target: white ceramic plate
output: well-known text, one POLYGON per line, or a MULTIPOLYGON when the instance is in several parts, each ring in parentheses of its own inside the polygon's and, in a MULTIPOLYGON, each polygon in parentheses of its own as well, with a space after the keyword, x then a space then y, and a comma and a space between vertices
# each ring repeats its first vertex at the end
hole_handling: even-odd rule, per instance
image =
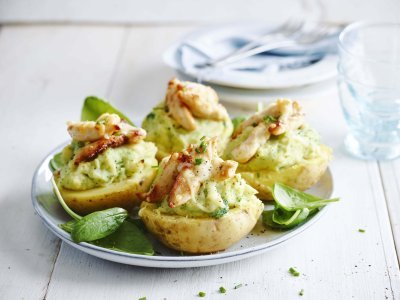
MULTIPOLYGON (((206 82, 216 84, 223 86, 247 89, 262 89, 293 88, 316 83, 324 81, 334 77, 337 73, 336 67, 337 63, 337 59, 336 55, 326 55, 323 59, 306 67, 278 72, 272 74, 255 72, 243 70, 216 70, 200 76, 206 82)), ((210 26, 194 31, 173 44, 164 52, 163 59, 166 64, 177 71, 193 78, 199 78, 198 69, 185 69, 180 62, 180 47, 184 41, 200 41, 204 45, 213 45, 217 44, 231 35, 241 32, 243 36, 249 33, 260 34, 274 27, 256 23, 247 22, 224 25, 210 26)), ((298 49, 289 49, 285 53, 299 53, 298 49)))
MULTIPOLYGON (((295 236, 305 230, 316 222, 323 214, 327 210, 327 206, 315 215, 306 223, 288 231, 275 231, 264 228, 260 221, 256 226, 254 230, 246 237, 234 245, 224 251, 213 254, 203 255, 182 255, 178 252, 167 248, 150 237, 152 241, 156 254, 151 256, 124 253, 103 248, 87 243, 76 243, 72 241, 70 235, 57 226, 71 219, 62 208, 53 192, 51 183, 52 173, 48 167, 50 159, 63 148, 64 145, 59 147, 46 156, 37 169, 33 178, 31 195, 34 209, 48 229, 68 244, 84 252, 97 257, 116 262, 132 265, 148 267, 167 268, 183 268, 215 265, 234 261, 246 258, 263 253, 295 236)), ((331 174, 329 170, 327 171, 318 183, 308 191, 320 197, 328 198, 332 195, 333 187, 333 183, 331 174)))

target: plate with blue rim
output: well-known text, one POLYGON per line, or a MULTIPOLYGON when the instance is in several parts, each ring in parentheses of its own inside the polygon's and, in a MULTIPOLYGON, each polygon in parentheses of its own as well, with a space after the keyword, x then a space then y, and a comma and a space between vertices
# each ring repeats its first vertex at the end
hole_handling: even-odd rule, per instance
MULTIPOLYGON (((187 255, 180 252, 169 249, 157 241, 149 233, 149 238, 153 244, 155 252, 153 256, 120 252, 100 247, 84 242, 80 243, 76 243, 71 240, 70 234, 61 229, 59 225, 71 220, 59 203, 53 191, 51 180, 53 175, 49 167, 49 162, 55 154, 60 152, 65 145, 61 145, 55 149, 44 158, 37 168, 33 177, 31 194, 33 207, 44 224, 49 230, 67 244, 79 250, 94 256, 111 261, 131 265, 160 268, 183 268, 207 266, 221 264, 239 260, 263 253, 281 244, 286 242, 316 223, 328 209, 329 205, 322 209, 312 217, 309 221, 290 230, 284 231, 278 231, 265 228, 262 224, 260 220, 252 231, 247 236, 237 243, 225 250, 215 253, 200 255, 187 255)), ((317 184, 312 187, 308 192, 322 198, 330 198, 333 192, 333 180, 329 168, 317 184)), ((271 208, 271 204, 266 204, 265 208, 271 208)))

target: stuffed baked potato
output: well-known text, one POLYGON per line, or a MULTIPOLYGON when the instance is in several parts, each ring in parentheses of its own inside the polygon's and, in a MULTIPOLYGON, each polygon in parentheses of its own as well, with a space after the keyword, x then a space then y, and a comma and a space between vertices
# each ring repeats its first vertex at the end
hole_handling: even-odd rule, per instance
POLYGON ((159 172, 150 191, 142 195, 146 202, 142 203, 139 215, 149 231, 167 246, 176 250, 192 253, 208 253, 223 250, 235 243, 248 234, 255 225, 264 208, 263 203, 254 195, 258 192, 245 183, 239 174, 235 174, 237 163, 233 161, 224 161, 217 155, 217 142, 215 138, 209 140, 204 138, 199 146, 191 145, 182 152, 173 154, 162 161, 159 172))
POLYGON ((200 84, 189 82, 182 82, 176 79, 171 79, 168 85, 165 101, 156 106, 143 122, 142 126, 147 132, 146 140, 155 143, 158 149, 157 158, 160 160, 164 157, 176 152, 182 151, 190 144, 197 143, 202 136, 212 137, 219 136, 219 153, 221 154, 233 130, 233 126, 225 108, 220 104, 216 92, 211 88, 200 84))
POLYGON ((259 198, 265 200, 272 200, 271 188, 276 181, 300 190, 306 190, 317 182, 325 172, 332 155, 331 149, 321 143, 318 133, 307 125, 304 120, 304 115, 299 104, 286 99, 279 99, 263 111, 250 117, 238 126, 227 146, 224 153, 224 158, 239 162, 238 171, 247 182, 259 192, 259 198))
POLYGON ((130 209, 141 202, 137 194, 148 190, 156 174, 154 166, 158 164, 155 155, 157 150, 153 143, 143 141, 146 133, 143 129, 134 127, 121 120, 117 114, 105 114, 100 116, 97 121, 75 122, 68 122, 68 131, 72 138, 72 143, 64 148, 61 155, 64 165, 54 173, 55 181, 66 204, 77 213, 86 214, 95 211, 113 207, 119 207, 130 209))

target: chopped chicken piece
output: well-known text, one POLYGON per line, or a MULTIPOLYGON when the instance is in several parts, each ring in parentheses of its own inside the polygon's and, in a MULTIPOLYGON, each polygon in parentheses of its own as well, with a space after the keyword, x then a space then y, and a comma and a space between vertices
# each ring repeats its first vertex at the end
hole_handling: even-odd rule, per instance
POLYGON ((233 161, 224 161, 218 157, 217 150, 217 137, 209 140, 203 139, 199 146, 191 145, 181 153, 174 153, 165 165, 161 164, 161 174, 156 179, 150 192, 142 195, 145 200, 149 202, 160 202, 168 195, 168 203, 170 207, 175 207, 184 204, 196 195, 202 183, 210 179, 223 180, 234 176, 238 164, 233 161))
POLYGON ((232 150, 231 155, 237 162, 241 163, 245 163, 251 159, 256 153, 259 147, 263 145, 270 137, 270 133, 268 132, 266 124, 259 123, 251 132, 245 141, 232 150))
POLYGON ((254 115, 240 124, 233 134, 233 138, 235 138, 242 133, 245 128, 251 126, 255 127, 261 122, 270 124, 270 132, 274 135, 278 135, 283 133, 289 130, 295 129, 301 126, 304 122, 304 114, 302 113, 300 105, 297 102, 286 99, 279 99, 274 103, 270 104, 265 110, 254 115))
POLYGON ((124 144, 128 143, 128 138, 123 135, 118 136, 112 136, 108 139, 104 138, 100 139, 85 146, 81 148, 75 156, 74 160, 74 164, 77 165, 82 162, 86 162, 93 161, 98 155, 102 153, 109 148, 115 148, 124 144))
POLYGON ((166 104, 172 117, 183 127, 190 131, 196 130, 196 125, 194 117, 216 120, 223 120, 229 118, 226 110, 222 105, 218 103, 218 97, 215 91, 211 88, 200 84, 189 82, 182 82, 177 79, 173 79, 169 82, 166 97, 166 104))
POLYGON ((286 99, 278 99, 276 102, 271 104, 263 111, 254 115, 245 121, 241 123, 233 134, 232 138, 234 139, 240 135, 248 127, 253 128, 245 141, 232 150, 231 154, 234 159, 240 163, 245 163, 251 159, 256 153, 259 147, 260 147, 267 142, 271 135, 280 135, 288 131, 297 129, 304 124, 304 115, 299 104, 286 99))
POLYGON ((78 151, 80 152, 75 155, 74 164, 77 165, 81 162, 86 162, 94 160, 99 155, 109 148, 115 148, 125 144, 129 144, 136 143, 146 137, 146 130, 132 126, 123 120, 116 114, 103 113, 96 121, 68 122, 68 131, 73 140, 83 142, 90 142, 78 151))

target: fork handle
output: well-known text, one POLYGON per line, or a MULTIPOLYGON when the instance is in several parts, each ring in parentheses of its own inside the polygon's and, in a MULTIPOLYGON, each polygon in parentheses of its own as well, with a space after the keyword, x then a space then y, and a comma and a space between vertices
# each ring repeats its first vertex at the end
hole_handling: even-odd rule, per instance
POLYGON ((231 54, 215 60, 207 62, 196 66, 200 68, 205 67, 221 67, 241 60, 245 58, 250 57, 254 55, 284 47, 292 46, 296 44, 296 42, 292 40, 285 39, 280 41, 274 42, 269 43, 258 46, 243 52, 231 54))

